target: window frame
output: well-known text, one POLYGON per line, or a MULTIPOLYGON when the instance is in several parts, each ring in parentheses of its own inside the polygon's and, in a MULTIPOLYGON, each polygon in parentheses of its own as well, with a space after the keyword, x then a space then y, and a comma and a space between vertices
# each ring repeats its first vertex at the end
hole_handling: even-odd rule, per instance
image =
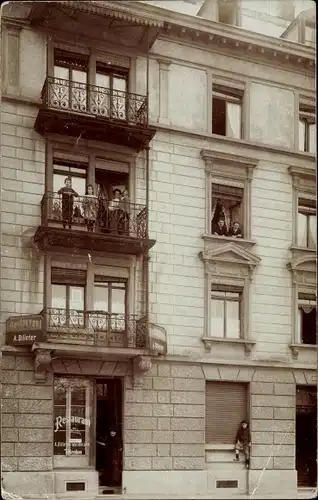
POLYGON ((312 250, 315 250, 317 245, 317 241, 315 246, 309 246, 310 236, 310 225, 309 220, 310 216, 314 216, 316 219, 316 225, 317 223, 317 213, 316 200, 311 197, 307 196, 298 196, 297 225, 297 232, 296 239, 297 237, 296 243, 299 248, 304 248, 312 250), (300 213, 301 214, 306 216, 306 246, 299 245, 298 237, 299 217, 300 213), (299 203, 301 199, 303 203, 299 203), (316 205, 314 207, 309 205, 316 205), (306 205, 306 199, 308 203, 306 205))
MULTIPOLYGON (((301 308, 301 301, 309 301, 314 302, 314 307, 316 311, 316 315, 317 313, 317 306, 316 295, 313 293, 305 293, 305 294, 298 291, 297 302, 297 319, 298 317, 299 311, 301 308), (309 299, 303 299, 298 296, 303 295, 310 297, 312 297, 309 299)), ((316 344, 308 344, 303 342, 302 337, 302 326, 298 324, 300 323, 297 320, 296 333, 296 337, 297 343, 306 346, 311 346, 313 347, 317 345, 317 341, 316 340, 316 344)))
POLYGON ((316 252, 316 249, 305 247, 298 247, 298 215, 299 199, 307 199, 316 201, 316 172, 315 161, 314 161, 306 167, 290 166, 288 169, 292 182, 293 195, 292 204, 292 240, 291 251, 316 252))
MULTIPOLYGON (((93 291, 93 295, 94 295, 94 291, 96 286, 102 288, 103 288, 102 284, 105 283, 123 283, 125 286, 119 289, 124 289, 125 293, 125 298, 124 302, 125 308, 125 316, 127 316, 128 312, 128 299, 129 283, 127 278, 118 278, 101 275, 98 275, 96 272, 94 275, 93 291), (104 280, 102 281, 96 281, 96 276, 98 276, 104 280), (96 284, 100 282, 100 285, 96 284)), ((111 308, 112 301, 111 300, 113 287, 108 287, 108 309, 111 308)), ((111 309, 105 312, 107 312, 110 314, 116 314, 118 313, 113 313, 111 309)), ((95 296, 94 299, 95 301, 95 296)))
MULTIPOLYGON (((73 377, 55 376, 54 380, 54 384, 56 380, 61 379, 66 386, 69 384, 67 391, 66 404, 66 416, 70 417, 72 408, 71 404, 67 406, 71 399, 70 395, 71 393, 71 384, 77 382, 83 385, 85 389, 85 418, 89 421, 91 425, 85 425, 85 437, 86 451, 85 455, 54 455, 54 431, 55 421, 54 417, 55 401, 55 384, 53 387, 53 445, 53 466, 59 468, 89 467, 92 461, 93 435, 92 431, 93 429, 92 420, 93 386, 92 381, 88 379, 77 377, 73 377)), ((66 426, 70 427, 71 422, 67 422, 66 426)), ((70 430, 69 428, 68 434, 70 434, 70 430)))
MULTIPOLYGON (((208 234, 213 235, 213 229, 212 225, 213 219, 212 215, 213 213, 213 185, 242 189, 243 192, 240 204, 241 212, 240 228, 242 233, 242 239, 244 239, 245 233, 244 229, 246 220, 245 214, 246 210, 245 184, 244 182, 240 182, 233 180, 229 181, 225 181, 225 179, 219 178, 214 178, 214 180, 212 176, 210 186, 210 203, 211 207, 210 214, 210 222, 208 222, 208 234)), ((227 236, 225 236, 230 239, 233 237, 227 236)), ((225 195, 224 200, 227 199, 225 195)), ((216 198, 221 197, 220 195, 216 198)), ((230 222, 233 223, 233 221, 230 222)))
MULTIPOLYGON (((241 340, 244 332, 243 326, 244 322, 244 304, 243 300, 244 296, 244 289, 240 287, 229 287, 222 285, 215 285, 212 281, 211 288, 211 298, 210 307, 212 310, 212 305, 213 299, 218 299, 224 303, 223 328, 223 335, 218 337, 219 339, 241 340), (239 309, 239 337, 229 337, 227 327, 227 302, 233 302, 238 303, 239 309), (238 298, 224 296, 224 297, 218 297, 218 293, 235 293, 240 294, 238 298)), ((211 328, 210 332, 214 330, 212 325, 209 327, 211 328)), ((212 321, 212 314, 211 319, 212 321)))
POLYGON ((205 236, 221 239, 225 239, 229 242, 235 240, 251 241, 252 235, 251 213, 252 205, 252 187, 253 169, 258 165, 258 160, 253 159, 230 154, 218 153, 205 150, 201 150, 201 156, 205 163, 206 181, 206 219, 205 236), (213 183, 226 185, 230 187, 239 187, 243 188, 242 215, 241 227, 244 238, 235 238, 219 236, 213 236, 211 231, 212 213, 212 187, 213 183))
MULTIPOLYGON (((212 116, 211 123, 211 130, 212 134, 223 137, 226 137, 238 140, 244 139, 244 104, 245 98, 244 86, 242 89, 242 85, 238 84, 237 87, 231 86, 216 79, 216 81, 213 81, 211 91, 211 101, 212 107, 211 112, 212 116), (240 137, 233 137, 225 133, 225 135, 217 133, 213 131, 213 99, 215 98, 224 101, 228 103, 236 104, 240 106, 240 137)), ((224 123, 227 129, 227 121, 224 123)), ((225 120, 228 120, 226 115, 225 120)))
MULTIPOLYGON (((315 108, 311 105, 299 103, 298 124, 298 151, 314 154, 317 152, 315 151, 310 151, 310 125, 316 125, 316 117, 315 108), (300 124, 302 123, 304 127, 304 143, 303 148, 299 146, 300 138, 300 124)), ((316 142, 316 149, 317 147, 317 140, 316 142)))

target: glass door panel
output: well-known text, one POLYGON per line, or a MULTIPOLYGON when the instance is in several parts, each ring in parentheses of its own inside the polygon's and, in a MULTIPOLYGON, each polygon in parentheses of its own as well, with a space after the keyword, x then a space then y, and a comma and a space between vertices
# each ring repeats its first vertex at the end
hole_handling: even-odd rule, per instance
POLYGON ((63 109, 69 109, 69 68, 61 66, 54 66, 53 77, 54 75, 54 82, 51 86, 49 83, 48 94, 48 105, 51 107, 55 107, 63 109))
POLYGON ((127 81, 124 77, 114 76, 113 81, 112 98, 113 96, 112 105, 112 117, 118 119, 125 120, 126 118, 127 96, 126 91, 127 93, 127 81))
POLYGON ((87 109, 87 72, 78 70, 71 69, 71 98, 72 108, 74 111, 78 111, 85 112, 87 109))

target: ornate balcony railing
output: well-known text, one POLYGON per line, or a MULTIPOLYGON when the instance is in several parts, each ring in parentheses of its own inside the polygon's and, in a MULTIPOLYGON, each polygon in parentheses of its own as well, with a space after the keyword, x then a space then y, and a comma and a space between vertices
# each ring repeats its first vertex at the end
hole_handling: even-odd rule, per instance
POLYGON ((104 311, 94 311, 70 310, 55 308, 45 308, 43 312, 48 340, 52 340, 75 343, 104 347, 114 347, 143 349, 148 347, 148 322, 146 318, 135 315, 111 314, 104 311))
POLYGON ((57 193, 48 192, 43 195, 41 204, 42 222, 42 226, 55 225, 69 229, 85 229, 89 232, 114 235, 139 239, 147 239, 147 211, 144 205, 130 203, 128 200, 114 201, 109 201, 95 197, 79 196, 63 197, 57 193))
POLYGON ((89 84, 77 82, 73 82, 64 79, 52 77, 47 77, 42 90, 42 99, 43 103, 47 108, 70 112, 87 116, 98 117, 113 120, 123 121, 129 124, 147 127, 148 123, 148 106, 147 97, 140 95, 123 91, 111 89, 89 84))

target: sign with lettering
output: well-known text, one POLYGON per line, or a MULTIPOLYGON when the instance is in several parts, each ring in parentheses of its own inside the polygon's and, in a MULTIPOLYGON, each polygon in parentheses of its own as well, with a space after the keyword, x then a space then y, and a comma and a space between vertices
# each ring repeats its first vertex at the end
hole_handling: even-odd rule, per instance
POLYGON ((31 345, 35 342, 40 342, 44 340, 43 319, 42 315, 27 315, 23 316, 9 317, 6 323, 6 345, 31 345))
POLYGON ((150 350, 158 354, 163 354, 163 355, 167 354, 167 337, 166 330, 162 327, 161 326, 151 323, 149 324, 150 336, 150 350))
POLYGON ((73 424, 77 423, 82 425, 89 426, 90 426, 90 419, 85 418, 78 416, 74 416, 74 415, 70 417, 64 417, 60 416, 56 417, 54 425, 54 432, 57 432, 62 428, 68 423, 73 424))

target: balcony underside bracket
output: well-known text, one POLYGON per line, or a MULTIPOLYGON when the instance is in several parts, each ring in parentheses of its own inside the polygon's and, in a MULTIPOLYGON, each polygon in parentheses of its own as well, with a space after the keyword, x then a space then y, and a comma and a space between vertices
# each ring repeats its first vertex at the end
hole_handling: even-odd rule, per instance
POLYGON ((134 358, 133 359, 133 385, 134 389, 142 389, 144 385, 145 378, 147 374, 151 370, 152 366, 151 356, 145 356, 139 355, 134 358))
POLYGON ((35 373, 34 377, 36 382, 40 383, 44 383, 47 379, 47 374, 51 369, 51 360, 52 362, 51 354, 51 350, 47 349, 41 349, 36 346, 36 344, 33 344, 32 349, 35 355, 34 362, 35 369, 35 373))

